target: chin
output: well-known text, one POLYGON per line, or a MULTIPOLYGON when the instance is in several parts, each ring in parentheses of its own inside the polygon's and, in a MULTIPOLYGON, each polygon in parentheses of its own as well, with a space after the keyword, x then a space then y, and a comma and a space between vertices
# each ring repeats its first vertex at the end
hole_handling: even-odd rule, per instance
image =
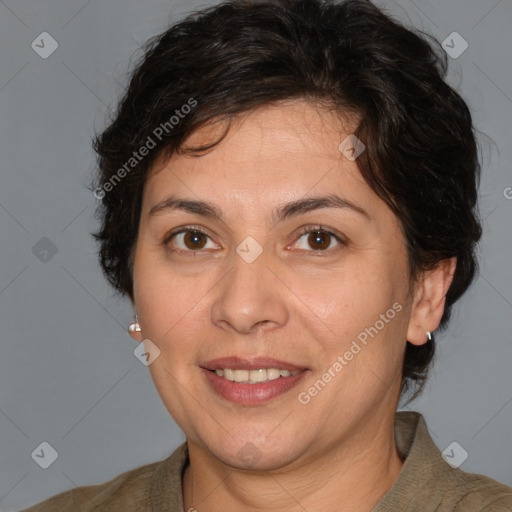
POLYGON ((246 435, 241 439, 234 439, 227 437, 224 442, 219 443, 217 442, 206 444, 206 447, 211 454, 226 465, 240 470, 261 471, 277 470, 294 462, 300 455, 300 447, 298 447, 295 436, 290 433, 286 434, 288 435, 277 437, 270 442, 268 440, 259 442, 254 440, 258 438, 246 435), (287 440, 293 440, 295 441, 288 445, 287 440))
POLYGON ((262 450, 257 448, 249 442, 244 446, 237 452, 228 455, 224 452, 217 454, 214 453, 218 459, 228 466, 238 470, 257 471, 265 472, 268 471, 278 470, 288 465, 293 462, 294 458, 292 454, 284 448, 280 454, 272 450, 262 450))

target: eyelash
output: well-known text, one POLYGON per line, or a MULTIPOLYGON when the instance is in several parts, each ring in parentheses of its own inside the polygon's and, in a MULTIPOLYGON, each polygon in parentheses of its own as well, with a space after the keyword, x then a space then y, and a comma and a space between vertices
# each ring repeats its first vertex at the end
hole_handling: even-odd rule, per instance
MULTIPOLYGON (((335 238, 338 243, 342 246, 346 246, 346 241, 339 235, 331 231, 329 231, 321 225, 317 225, 313 226, 307 226, 301 229, 298 234, 298 240, 305 234, 320 232, 335 238)), ((191 225, 179 228, 169 233, 164 237, 163 244, 168 245, 171 240, 176 236, 183 233, 197 232, 211 239, 209 235, 198 226, 191 225)), ((199 253, 203 252, 203 249, 193 250, 172 249, 172 253, 184 254, 190 257, 194 257, 199 253)), ((323 250, 316 250, 306 251, 317 255, 322 256, 326 253, 331 253, 334 249, 327 249, 323 250)))

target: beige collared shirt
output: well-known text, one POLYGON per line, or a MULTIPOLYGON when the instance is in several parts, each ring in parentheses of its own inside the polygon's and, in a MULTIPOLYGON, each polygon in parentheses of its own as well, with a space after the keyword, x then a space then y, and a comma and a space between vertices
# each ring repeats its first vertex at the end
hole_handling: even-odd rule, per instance
MULTIPOLYGON (((512 488, 484 476, 468 473, 451 467, 442 457, 440 451, 433 441, 422 416, 415 412, 397 412, 395 419, 395 438, 399 452, 405 460, 398 477, 392 487, 371 512, 512 512, 512 488)), ((182 474, 188 462, 187 444, 183 443, 165 460, 130 470, 102 484, 77 488, 64 492, 21 512, 184 512, 182 493, 182 474)))

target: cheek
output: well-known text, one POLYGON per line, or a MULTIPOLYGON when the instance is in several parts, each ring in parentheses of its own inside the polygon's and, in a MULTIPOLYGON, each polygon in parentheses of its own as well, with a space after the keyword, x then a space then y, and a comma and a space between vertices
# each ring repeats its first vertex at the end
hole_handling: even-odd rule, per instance
MULTIPOLYGON (((151 340, 160 350, 159 356, 148 368, 155 386, 168 411, 178 424, 183 425, 187 423, 186 408, 182 406, 191 399, 189 394, 193 388, 198 370, 196 360, 198 350, 206 340, 205 330, 200 325, 210 316, 202 299, 206 292, 195 286, 188 280, 171 273, 167 269, 144 263, 141 258, 139 268, 133 273, 137 283, 135 298, 141 322, 143 337, 151 340)), ((202 279, 197 279, 197 285, 202 279)))
POLYGON ((209 316, 206 306, 201 304, 199 297, 184 294, 179 290, 170 290, 163 294, 153 294, 141 302, 140 317, 143 322, 142 327, 144 336, 155 342, 163 351, 184 354, 202 343, 201 337, 205 321, 209 316), (189 340, 194 340, 193 345, 189 340))
POLYGON ((194 332, 196 337, 199 324, 209 318, 205 299, 209 288, 203 279, 185 278, 173 272, 166 266, 146 258, 142 251, 134 267, 135 301, 141 322, 142 331, 145 338, 149 338, 164 352, 186 351, 186 347, 192 346, 187 341, 194 332))
POLYGON ((308 287, 304 281, 298 293, 307 298, 306 304, 315 315, 308 314, 307 318, 311 319, 310 331, 319 343, 322 353, 322 364, 329 368, 340 356, 344 358, 344 374, 352 384, 367 386, 377 379, 376 374, 385 381, 392 379, 396 369, 401 366, 407 323, 406 285, 398 272, 395 276, 388 262, 378 259, 372 262, 361 258, 358 263, 354 263, 326 279, 318 279, 308 287))
POLYGON ((347 334, 357 334, 358 329, 363 329, 377 320, 380 314, 385 312, 396 301, 393 284, 387 279, 380 279, 384 272, 377 266, 362 262, 360 265, 354 264, 345 267, 337 272, 330 273, 312 282, 302 281, 297 294, 308 298, 303 302, 337 334, 345 338, 347 334))

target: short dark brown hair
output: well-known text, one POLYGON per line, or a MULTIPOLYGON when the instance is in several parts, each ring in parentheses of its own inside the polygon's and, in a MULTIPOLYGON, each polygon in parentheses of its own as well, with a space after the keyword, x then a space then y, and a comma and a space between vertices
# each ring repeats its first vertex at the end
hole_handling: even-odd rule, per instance
MULTIPOLYGON (((411 283, 422 270, 432 269, 442 260, 456 256, 458 265, 446 298, 446 304, 440 327, 445 329, 454 303, 469 287, 477 270, 475 247, 482 234, 477 212, 477 190, 480 174, 476 136, 468 107, 459 94, 446 83, 447 57, 437 41, 419 30, 407 28, 367 0, 326 1, 304 0, 235 1, 231 0, 194 13, 143 45, 143 54, 131 73, 129 84, 108 127, 94 138, 93 146, 98 155, 99 171, 94 186, 101 201, 98 211, 102 229, 93 234, 100 243, 99 255, 103 273, 116 290, 133 298, 133 256, 140 218, 143 186, 157 155, 168 157, 179 151, 186 137, 206 123, 219 119, 229 120, 239 114, 284 100, 301 99, 324 103, 341 112, 356 112, 361 120, 354 132, 367 148, 356 161, 368 185, 388 204, 400 221, 407 244, 411 283), (141 147, 148 146, 151 138, 153 148, 142 159, 131 160, 141 147)), ((414 382, 417 395, 423 386, 436 347, 433 339, 421 347, 407 343, 403 368, 402 393, 414 382)))

